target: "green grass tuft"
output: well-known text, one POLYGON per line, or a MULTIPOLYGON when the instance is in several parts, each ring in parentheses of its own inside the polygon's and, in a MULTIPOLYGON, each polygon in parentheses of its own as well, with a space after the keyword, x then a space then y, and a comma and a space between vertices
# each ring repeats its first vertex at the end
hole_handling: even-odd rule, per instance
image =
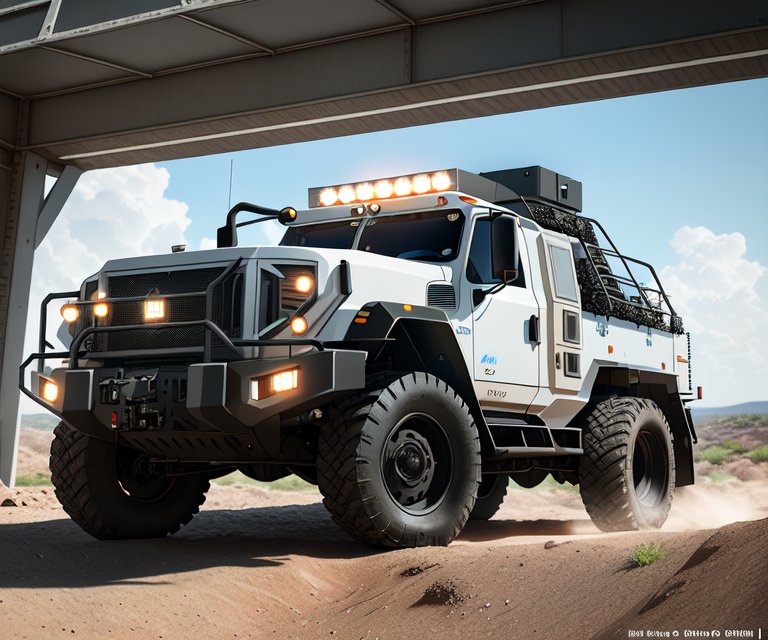
POLYGON ((746 454, 751 461, 755 463, 768 462, 768 446, 762 446, 757 448, 756 448, 746 454))
POLYGON ((724 448, 727 449, 735 454, 742 454, 748 452, 750 448, 737 441, 730 439, 726 439, 719 444, 724 448))
POLYGON ((708 475, 709 479, 713 482, 718 483, 722 483, 730 481, 737 480, 737 478, 731 474, 720 472, 715 471, 708 475))
POLYGON ((18 487, 51 486, 51 481, 50 474, 41 472, 38 472, 34 474, 17 475, 15 484, 18 487))
POLYGON ((256 486, 271 490, 292 491, 317 491, 317 487, 301 479, 294 475, 290 475, 272 482, 264 482, 255 480, 247 476, 238 470, 225 476, 213 480, 212 482, 219 485, 228 486, 239 485, 256 486))
POLYGON ((660 559, 665 555, 665 550, 659 545, 655 543, 643 543, 636 546, 631 555, 631 560, 641 567, 650 565, 660 559))
POLYGON ((734 451, 723 446, 715 445, 697 452, 695 457, 696 461, 706 461, 716 465, 720 465, 729 458, 734 455, 734 451))

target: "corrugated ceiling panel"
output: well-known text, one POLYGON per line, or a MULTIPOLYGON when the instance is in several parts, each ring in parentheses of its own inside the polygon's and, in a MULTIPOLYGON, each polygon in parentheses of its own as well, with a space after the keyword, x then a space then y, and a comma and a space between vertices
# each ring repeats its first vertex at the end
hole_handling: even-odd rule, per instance
POLYGON ((178 0, 62 0, 62 4, 56 21, 55 32, 61 32, 97 24, 170 7, 178 7, 183 4, 178 0))
MULTIPOLYGON (((422 20, 451 14, 494 6, 503 3, 484 0, 418 0, 414 1, 402 0, 389 0, 390 3, 414 20, 422 20)), ((503 5, 508 2, 504 0, 503 5)))
POLYGON ((692 2, 671 2, 667 0, 636 0, 617 2, 613 0, 579 0, 579 2, 563 2, 563 56, 571 56, 617 48, 623 48, 700 35, 752 27, 768 23, 768 3, 764 0, 742 0, 727 2, 720 0, 696 0, 692 2))
MULTIPOLYGON (((41 49, 32 48, 0 56, 0 89, 5 89, 23 95, 35 94, 39 92, 66 88, 86 82, 95 83, 126 76, 125 72, 61 54, 41 49)), ((74 117, 70 114, 66 117, 74 117)))
POLYGON ((273 57, 244 60, 226 65, 111 86, 34 101, 31 105, 32 137, 37 141, 55 138, 69 138, 88 133, 107 132, 261 109, 385 88, 406 83, 403 33, 395 32, 368 38, 343 42, 316 49, 301 50, 273 57), (79 114, 76 119, 68 114, 79 114))
POLYGON ((459 21, 439 22, 418 27, 418 36, 415 42, 414 61, 414 81, 422 81, 506 68, 557 58, 560 51, 559 31, 552 29, 552 25, 559 23, 559 5, 555 3, 538 3, 507 10, 468 17, 459 21))
POLYGON ((177 17, 141 23, 120 29, 99 32, 59 43, 60 48, 94 57, 146 72, 152 72, 255 52, 253 48, 234 39, 177 17))
POLYGON ((271 48, 277 48, 394 25, 403 23, 401 19, 373 0, 293 0, 289 3, 284 0, 260 0, 256 2, 249 2, 222 6, 191 14, 215 25, 251 39, 271 48))

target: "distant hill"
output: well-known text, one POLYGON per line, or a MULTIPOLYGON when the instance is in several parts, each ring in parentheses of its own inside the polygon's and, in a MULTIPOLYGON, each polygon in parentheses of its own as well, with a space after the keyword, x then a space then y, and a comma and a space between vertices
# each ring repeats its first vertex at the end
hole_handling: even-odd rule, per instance
POLYGON ((21 414, 21 428, 27 428, 52 432, 60 420, 52 414, 48 413, 40 413, 36 414, 21 414))
POLYGON ((738 404, 724 407, 704 408, 691 407, 694 419, 708 418, 718 416, 749 415, 754 414, 768 414, 768 401, 757 401, 738 404))

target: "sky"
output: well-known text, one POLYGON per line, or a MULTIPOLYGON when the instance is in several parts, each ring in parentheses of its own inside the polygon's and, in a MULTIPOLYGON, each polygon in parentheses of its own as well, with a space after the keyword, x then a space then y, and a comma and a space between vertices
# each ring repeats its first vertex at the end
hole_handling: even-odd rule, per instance
MULTIPOLYGON (((172 244, 186 243, 189 250, 215 248, 215 229, 222 224, 229 204, 244 200, 271 207, 306 208, 308 187, 455 167, 477 172, 539 164, 583 182, 585 213, 601 222, 623 253, 652 262, 692 338, 695 382, 704 386, 704 406, 720 406, 768 398, 768 275, 768 78, 431 125, 219 155, 85 173, 36 255, 25 352, 35 351, 39 300, 48 292, 72 289, 110 258, 167 252, 172 244)), ((279 228, 266 223, 241 231, 241 244, 275 244, 280 238, 279 228)), ((39 412, 39 407, 23 397, 22 412, 39 412)))

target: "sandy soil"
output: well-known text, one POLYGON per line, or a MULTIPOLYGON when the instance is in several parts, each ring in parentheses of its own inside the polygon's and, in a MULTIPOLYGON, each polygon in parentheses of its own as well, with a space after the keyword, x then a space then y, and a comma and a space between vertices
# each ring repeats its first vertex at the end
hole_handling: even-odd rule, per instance
MULTIPOLYGON (((51 488, 0 489, 0 501, 9 497, 18 507, 0 507, 0 637, 5 638, 350 638, 627 638, 631 630, 670 632, 701 631, 745 629, 768 636, 768 483, 764 477, 743 482, 705 483, 677 491, 670 519, 662 531, 602 535, 592 526, 575 491, 511 491, 498 515, 488 523, 470 523, 451 547, 379 552, 354 542, 332 523, 316 492, 275 492, 255 487, 213 486, 200 514, 177 535, 163 540, 99 542, 86 535, 61 512, 51 488), (629 561, 633 547, 640 542, 661 543, 666 556, 648 567, 638 568, 629 561)), ((34 473, 46 448, 22 462, 34 473)))

